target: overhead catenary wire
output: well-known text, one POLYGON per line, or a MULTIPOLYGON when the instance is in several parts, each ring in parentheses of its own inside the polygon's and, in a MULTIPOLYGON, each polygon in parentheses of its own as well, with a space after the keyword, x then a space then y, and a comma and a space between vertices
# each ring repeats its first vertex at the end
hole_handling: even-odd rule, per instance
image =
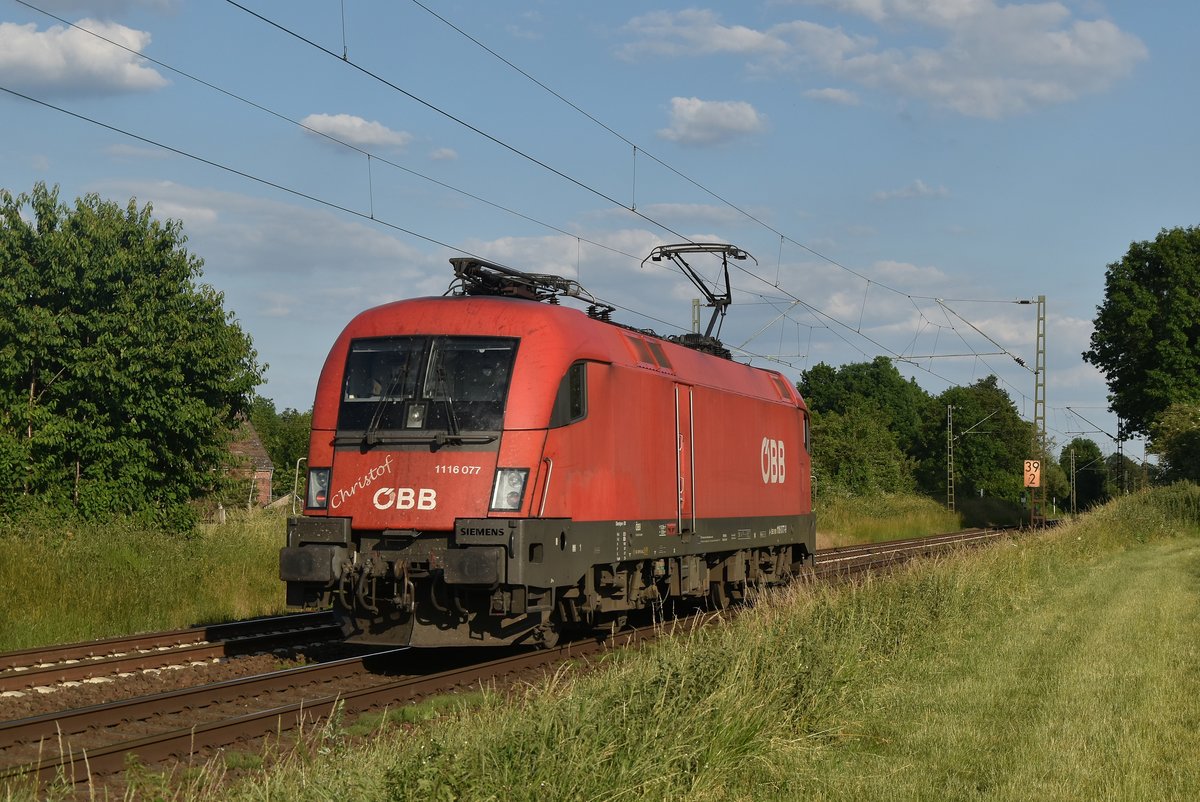
MULTIPOLYGON (((165 62, 146 55, 91 29, 65 19, 24 0, 16 0, 21 4, 63 24, 203 86, 364 156, 367 161, 368 193, 368 219, 375 220, 374 203, 374 174, 371 168, 372 161, 377 161, 433 184, 527 221, 593 246, 633 260, 639 260, 638 256, 609 245, 566 230, 552 224, 404 166, 373 152, 300 121, 165 62)), ((683 235, 659 224, 665 230, 683 239, 683 235)), ((649 222, 656 222, 644 215, 639 215, 649 222)), ((652 320, 651 316, 633 312, 652 320)), ((675 328, 682 328, 670 323, 675 328)))
MULTIPOLYGON (((465 30, 419 0, 411 0, 414 4, 457 33, 633 149, 635 164, 635 192, 636 188, 636 157, 639 151, 645 156, 763 228, 778 235, 780 239, 780 265, 782 260, 782 247, 785 240, 823 260, 857 277, 866 283, 858 326, 853 329, 861 335, 862 320, 866 310, 867 298, 872 283, 897 294, 907 297, 915 303, 915 299, 932 300, 944 305, 945 299, 908 293, 860 273, 790 237, 672 166, 612 127, 465 30)), ((965 323, 1023 367, 1027 367, 1022 359, 1016 356, 959 314, 950 310, 965 323)), ((1007 300, 983 299, 978 302, 997 303, 1013 303, 1007 300)), ((779 272, 777 268, 775 286, 779 285, 779 272)), ((968 302, 970 299, 952 299, 956 302, 968 302)))
MULTIPOLYGON (((584 238, 580 234, 569 232, 564 229, 500 204, 459 187, 453 186, 411 168, 405 167, 401 164, 345 140, 330 133, 306 124, 300 120, 296 120, 285 114, 280 113, 262 104, 228 90, 163 61, 152 58, 98 32, 72 22, 33 4, 27 0, 16 0, 20 4, 72 28, 96 38, 152 64, 163 68, 226 96, 271 115, 278 119, 288 122, 318 136, 356 152, 366 157, 367 167, 367 179, 368 207, 371 211, 367 215, 368 219, 374 220, 374 198, 373 175, 371 167, 372 161, 378 161, 433 184, 461 194, 466 197, 527 221, 574 239, 630 259, 636 259, 640 258, 630 253, 592 239, 584 238)), ((340 59, 383 82, 391 88, 400 91, 431 108, 447 116, 458 124, 465 125, 473 131, 524 156, 546 168, 552 170, 553 173, 573 181, 579 186, 586 188, 613 203, 613 200, 597 190, 572 179, 561 172, 509 145, 472 126, 434 106, 407 92, 397 86, 350 62, 345 52, 340 59)), ((234 2, 229 3, 234 6, 283 30, 287 30, 293 35, 313 47, 317 47, 321 52, 331 55, 335 54, 304 37, 297 35, 280 25, 234 2)), ((686 239, 683 234, 674 231, 663 223, 656 221, 644 214, 638 214, 643 219, 680 239, 686 239)), ((342 9, 343 42, 344 44, 344 5, 342 9)), ((647 315, 641 315, 650 319, 655 319, 647 315)), ((634 209, 628 208, 636 214, 634 209)))
POLYGON ((370 161, 376 161, 440 187, 524 220, 632 260, 640 257, 609 245, 568 231, 552 224, 402 165, 375 152, 371 151, 277 111, 265 105, 233 92, 182 69, 142 53, 85 26, 71 22, 26 0, 14 1, 71 28, 79 31, 189 80, 340 146, 364 156, 368 162, 368 174, 370 178, 370 161))
MULTIPOLYGON (((687 242, 693 242, 690 238, 662 222, 647 215, 555 167, 403 88, 386 78, 350 60, 343 60, 327 48, 280 23, 243 5, 235 0, 224 0, 230 5, 321 52, 339 60, 363 74, 465 128, 613 205, 624 209, 653 225, 687 242)), ((787 241, 865 281, 869 281, 902 296, 933 299, 933 296, 912 295, 864 275, 811 248, 805 244, 775 229, 755 216, 655 156, 547 86, 465 33, 455 25, 451 27, 570 106, 644 155, 707 194, 787 241)), ((444 18, 430 11, 437 18, 445 22, 444 18)), ((422 8, 429 11, 428 7, 417 3, 422 8)))
MULTIPOLYGON (((0 91, 7 94, 104 129, 242 178, 317 204, 336 211, 364 219, 457 253, 479 259, 484 257, 464 249, 357 209, 352 208, 262 177, 217 161, 132 132, 13 89, 0 84, 0 91)), ((682 332, 688 331, 686 327, 635 309, 597 298, 597 300, 642 318, 682 332)), ((739 352, 751 357, 776 361, 765 355, 739 348, 739 352)))
POLYGON ((429 101, 407 90, 388 79, 350 59, 344 59, 322 45, 279 23, 233 0, 226 0, 226 2, 285 34, 292 37, 317 50, 334 58, 366 76, 399 93, 439 115, 444 117, 517 156, 524 159, 614 206, 622 208, 680 239, 691 242, 689 238, 663 223, 648 216, 602 191, 530 154, 429 101))
MULTIPOLYGON (((908 293, 866 276, 812 249, 795 239, 771 227, 765 223, 701 184, 689 178, 635 144, 581 109, 562 96, 542 84, 530 75, 510 64, 528 78, 538 83, 561 100, 571 105, 594 122, 630 144, 634 151, 636 159, 637 150, 641 150, 644 156, 651 159, 660 164, 665 168, 687 180, 696 187, 752 220, 777 234, 780 240, 780 254, 779 263, 782 264, 782 248, 784 242, 789 242, 848 272, 866 282, 866 289, 864 293, 863 306, 861 310, 857 326, 851 326, 807 302, 801 302, 791 293, 786 293, 792 298, 797 300, 791 306, 800 306, 808 311, 818 324, 814 326, 809 326, 810 339, 814 328, 822 328, 828 330, 864 357, 870 356, 862 348, 856 346, 836 331, 836 327, 841 327, 853 334, 864 339, 880 350, 895 354, 893 350, 885 347, 875 339, 865 334, 862 330, 862 326, 866 311, 867 294, 872 283, 887 290, 907 297, 911 300, 916 299, 933 299, 933 297, 908 293), (827 321, 835 325, 821 324, 822 320, 827 321)), ((384 78, 352 62, 348 56, 348 52, 345 42, 345 23, 343 17, 343 54, 334 53, 255 12, 232 0, 227 0, 230 4, 263 21, 299 39, 309 45, 336 58, 344 63, 403 94, 452 120, 457 124, 463 125, 474 132, 550 171, 561 178, 570 182, 598 196, 607 202, 636 214, 640 218, 670 234, 686 241, 690 241, 689 239, 665 224, 644 213, 637 211, 632 203, 628 206, 617 201, 606 194, 580 181, 544 162, 470 124, 465 121, 414 95, 384 78)), ((352 148, 363 154, 368 162, 368 169, 372 160, 377 160, 413 175, 469 197, 475 200, 501 210, 518 216, 567 236, 575 238, 577 243, 581 241, 608 250, 625 257, 636 259, 637 257, 610 246, 581 237, 576 233, 568 232, 558 227, 495 203, 477 195, 443 183, 402 166, 350 144, 337 139, 324 132, 316 130, 310 127, 272 111, 264 106, 249 101, 212 84, 198 79, 172 67, 138 53, 137 55, 159 65, 195 80, 215 90, 248 103, 264 111, 282 119, 305 128, 313 133, 338 142, 344 146, 352 148)), ((373 203, 370 211, 366 215, 339 204, 333 204, 306 193, 299 192, 283 186, 237 170, 230 171, 274 187, 323 204, 342 211, 373 219, 374 215, 373 203)), ((393 229, 441 246, 464 252, 459 249, 442 242, 406 228, 392 224, 382 220, 376 221, 393 229)), ((777 273, 774 283, 743 268, 742 272, 777 288, 779 284, 779 270, 777 265, 777 273)), ((941 380, 953 385, 955 382, 928 369, 918 366, 918 368, 941 380)), ((783 316, 788 320, 796 323, 798 327, 805 324, 793 319, 790 314, 783 316)), ((18 0, 22 4, 39 11, 41 10, 29 3, 18 0)), ((231 169, 223 165, 218 165, 213 162, 206 162, 225 169, 231 169)), ((368 176, 369 181, 374 174, 369 172, 368 176)), ((963 320, 977 330, 979 330, 963 318, 963 320)), ((73 24, 55 17, 66 24, 73 24)), ((110 43, 122 48, 118 43, 110 43)), ((496 57, 503 58, 494 53, 493 53, 496 57)), ((981 302, 995 302, 985 300, 981 302)), ((643 314, 635 311, 634 314, 643 314)), ((422 8, 428 9, 422 4, 422 8)), ((136 135, 128 134, 136 138, 136 135)))
MULTIPOLYGON (((327 48, 272 19, 250 9, 235 0, 226 0, 227 3, 272 27, 339 61, 438 114, 615 206, 625 209, 636 216, 686 242, 693 242, 690 238, 659 221, 537 158, 407 90, 386 78, 350 60, 342 59, 327 48)), ((716 199, 799 247, 845 270, 867 282, 874 283, 899 295, 934 300, 932 296, 912 295, 874 280, 825 256, 770 226, 748 212, 705 187, 654 156, 643 148, 639 148, 643 154, 716 199)), ((864 338, 875 347, 894 355, 894 351, 885 347, 859 330, 846 326, 848 330, 864 338)), ((801 302, 809 311, 831 320, 835 319, 812 305, 801 302)), ((955 382, 926 368, 920 369, 953 386, 955 382)), ((739 270, 756 279, 771 284, 768 280, 740 266, 739 270)), ((523 71, 517 70, 557 97, 562 97, 523 71)), ((570 104, 590 119, 596 120, 574 104, 570 104)), ((633 142, 613 131, 613 133, 632 146, 633 142)), ((867 357, 862 349, 855 346, 855 350, 867 357)))
MULTIPOLYGON (((452 191, 575 239, 632 259, 636 256, 558 227, 400 165, 386 158, 273 110, 268 107, 160 60, 145 55, 84 26, 73 23, 24 0, 16 0, 21 4, 61 23, 217 92, 365 156, 368 175, 368 210, 364 212, 339 204, 334 204, 320 198, 198 156, 37 99, 11 90, 5 91, 105 128, 221 169, 340 211, 357 215, 434 244, 473 256, 477 255, 414 231, 388 222, 375 215, 372 161, 378 161, 452 191)), ((630 308, 619 308, 649 320, 683 331, 683 327, 630 308)), ((747 350, 743 345, 738 350, 751 356, 766 357, 747 350)))

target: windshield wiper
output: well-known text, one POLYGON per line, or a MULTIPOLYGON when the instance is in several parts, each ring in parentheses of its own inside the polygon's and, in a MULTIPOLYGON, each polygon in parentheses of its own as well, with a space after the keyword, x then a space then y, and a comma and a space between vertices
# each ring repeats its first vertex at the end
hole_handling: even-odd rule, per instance
POLYGON ((437 364, 437 377, 438 385, 442 392, 442 396, 430 397, 431 401, 442 403, 445 410, 447 433, 452 436, 456 435, 460 432, 454 407, 453 398, 449 393, 443 364, 439 360, 437 364))
POLYGON ((363 435, 363 443, 368 446, 372 445, 380 441, 376 432, 382 421, 386 403, 395 403, 396 391, 405 385, 411 364, 411 359, 407 359, 403 370, 399 374, 395 375, 374 408, 371 419, 363 435))
POLYGON ((335 437, 334 446, 357 445, 368 447, 378 445, 427 445, 436 448, 446 445, 482 445, 498 440, 498 435, 489 435, 485 434, 475 435, 451 434, 440 432, 433 434, 381 434, 376 432, 367 437, 335 437))

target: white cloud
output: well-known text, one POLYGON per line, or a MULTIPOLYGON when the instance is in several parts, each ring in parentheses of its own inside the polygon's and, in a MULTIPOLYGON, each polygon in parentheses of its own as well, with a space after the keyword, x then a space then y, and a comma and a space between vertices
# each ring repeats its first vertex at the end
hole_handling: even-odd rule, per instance
MULTIPOLYGON (((10 88, 64 95, 109 94, 151 91, 167 86, 168 81, 134 54, 77 29, 56 25, 39 32, 34 24, 0 23, 0 79, 10 88)), ((133 51, 140 52, 150 44, 151 34, 121 25, 86 19, 77 24, 133 51)))
POLYGON ((301 120, 301 124, 312 130, 349 144, 364 148, 375 147, 404 148, 412 139, 412 135, 403 131, 395 131, 378 122, 347 114, 310 114, 301 120))
POLYGON ((950 26, 961 20, 977 14, 994 4, 994 0, 799 0, 804 4, 826 6, 841 11, 865 17, 875 22, 883 22, 895 19, 911 20, 933 25, 950 26))
POLYGON ((624 28, 638 40, 618 49, 617 56, 631 61, 643 55, 662 56, 728 54, 760 55, 781 50, 785 45, 769 34, 738 25, 728 26, 721 24, 717 15, 712 10, 689 9, 677 12, 657 11, 631 19, 624 28))
POLYGON ((824 88, 820 89, 813 89, 805 91, 803 95, 810 99, 840 105, 855 106, 859 105, 859 99, 856 94, 848 90, 837 88, 824 88))
POLYGON ((664 139, 686 145, 706 146, 724 143, 739 137, 764 130, 766 124, 763 116, 759 114, 751 104, 741 101, 707 101, 696 98, 675 97, 671 101, 671 114, 670 127, 659 131, 658 135, 664 139))
POLYGON ((947 29, 948 40, 943 48, 888 49, 855 57, 833 66, 839 74, 861 81, 864 85, 919 98, 968 116, 995 119, 1074 100, 1085 95, 1103 92, 1131 71, 1135 64, 1148 56, 1143 42, 1107 21, 1071 20, 1066 8, 1054 3, 1034 6, 991 7, 947 29))
POLYGON ((917 178, 911 183, 903 188, 892 190, 881 190, 874 193, 871 198, 876 201, 885 201, 899 199, 927 198, 932 197, 939 198, 948 197, 950 193, 946 187, 940 185, 935 187, 929 185, 917 178))
MULTIPOLYGON (((801 5, 822 5, 874 25, 887 41, 798 18, 760 30, 722 24, 711 11, 659 12, 633 19, 625 29, 637 39, 618 52, 627 59, 646 54, 683 57, 725 53, 745 56, 748 68, 758 74, 795 74, 811 82, 814 72, 903 98, 916 99, 972 117, 996 119, 1106 91, 1149 55, 1144 42, 1105 19, 1082 19, 1060 2, 1011 3, 1003 6, 992 0, 801 0, 801 5)), ((834 101, 853 95, 820 94, 823 90, 810 90, 805 96, 834 101)))
POLYGON ((448 161, 457 160, 459 154, 453 149, 444 147, 442 148, 438 148, 431 152, 429 156, 430 159, 436 161, 448 161))

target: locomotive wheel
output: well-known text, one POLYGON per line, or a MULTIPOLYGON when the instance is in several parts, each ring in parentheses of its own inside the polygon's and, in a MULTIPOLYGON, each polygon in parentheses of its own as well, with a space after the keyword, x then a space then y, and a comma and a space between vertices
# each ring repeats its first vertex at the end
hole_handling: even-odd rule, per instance
POLYGON ((730 599, 723 582, 710 582, 709 601, 712 608, 716 610, 725 610, 729 605, 730 599))

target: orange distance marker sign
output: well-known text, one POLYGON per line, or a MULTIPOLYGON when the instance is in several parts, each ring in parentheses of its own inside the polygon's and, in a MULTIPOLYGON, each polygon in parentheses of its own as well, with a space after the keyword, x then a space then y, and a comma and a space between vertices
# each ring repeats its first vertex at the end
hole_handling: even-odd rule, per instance
POLYGON ((1041 483, 1041 462, 1038 460, 1024 460, 1024 487, 1040 487, 1041 483))

